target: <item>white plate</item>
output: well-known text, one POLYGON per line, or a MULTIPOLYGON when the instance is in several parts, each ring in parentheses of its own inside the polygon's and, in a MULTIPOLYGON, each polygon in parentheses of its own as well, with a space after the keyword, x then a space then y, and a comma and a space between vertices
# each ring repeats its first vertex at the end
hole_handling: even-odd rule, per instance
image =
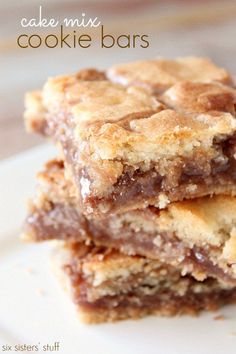
POLYGON ((1 261, 0 274, 0 352, 4 352, 2 345, 12 345, 12 353, 15 345, 19 343, 24 344, 39 345, 39 353, 44 353, 43 345, 52 345, 56 342, 60 342, 60 353, 72 354, 76 353, 87 354, 155 354, 223 354, 236 354, 236 307, 230 306, 221 310, 217 313, 204 314, 197 318, 186 317, 174 318, 165 318, 151 317, 136 321, 127 321, 114 324, 87 326, 80 323, 77 318, 75 309, 69 298, 64 293, 51 271, 49 256, 51 247, 48 243, 32 245, 22 244, 18 238, 22 222, 26 212, 26 200, 32 194, 35 183, 34 175, 48 158, 53 157, 55 153, 53 147, 43 146, 0 163, 0 219, 1 223, 0 244, 0 257, 1 261), (225 315, 225 320, 213 320, 217 314, 225 315))

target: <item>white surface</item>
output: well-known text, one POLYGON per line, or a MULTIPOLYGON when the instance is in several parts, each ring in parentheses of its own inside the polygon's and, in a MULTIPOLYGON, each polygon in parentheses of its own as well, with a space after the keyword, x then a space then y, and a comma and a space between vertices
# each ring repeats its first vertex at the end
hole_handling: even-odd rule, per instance
POLYGON ((47 244, 27 245, 21 243, 18 239, 21 224, 26 212, 26 199, 32 194, 34 186, 34 175, 46 160, 54 155, 53 147, 44 146, 5 161, 0 164, 0 215, 1 221, 0 254, 1 263, 0 272, 0 352, 3 344, 15 345, 19 343, 32 344, 40 344, 41 350, 37 353, 43 353, 42 348, 43 344, 52 344, 56 341, 60 342, 60 353, 73 354, 141 354, 145 353, 154 354, 236 354, 236 307, 228 307, 218 313, 205 314, 197 318, 184 317, 171 319, 150 317, 139 321, 127 321, 114 324, 87 326, 79 323, 74 306, 63 291, 52 273, 49 259, 51 245, 47 244), (219 313, 224 315, 226 319, 217 321, 213 318, 219 313))

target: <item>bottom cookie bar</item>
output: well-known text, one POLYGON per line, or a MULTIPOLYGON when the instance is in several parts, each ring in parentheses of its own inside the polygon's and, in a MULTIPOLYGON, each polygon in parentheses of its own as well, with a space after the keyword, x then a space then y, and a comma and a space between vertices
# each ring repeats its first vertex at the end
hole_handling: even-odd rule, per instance
POLYGON ((195 315, 204 310, 213 311, 225 304, 236 303, 236 287, 223 285, 215 279, 209 278, 200 283, 190 276, 182 276, 179 270, 173 267, 162 264, 156 260, 152 260, 142 257, 125 255, 113 250, 80 244, 65 244, 56 250, 54 257, 56 268, 68 288, 72 293, 73 299, 84 322, 89 323, 109 322, 126 319, 135 319, 152 314, 171 316, 185 314, 195 315))

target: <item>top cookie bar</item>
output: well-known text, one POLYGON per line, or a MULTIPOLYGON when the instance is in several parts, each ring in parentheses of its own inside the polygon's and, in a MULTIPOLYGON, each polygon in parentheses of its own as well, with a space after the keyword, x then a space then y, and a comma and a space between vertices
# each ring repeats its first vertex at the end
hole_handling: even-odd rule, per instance
POLYGON ((120 212, 152 205, 163 209, 169 202, 211 194, 232 193, 236 177, 236 124, 235 115, 236 93, 230 76, 227 71, 218 67, 208 59, 198 58, 183 58, 171 61, 160 59, 114 66, 105 72, 93 70, 84 70, 74 75, 50 78, 41 91, 29 93, 26 97, 26 109, 25 114, 26 124, 29 130, 40 132, 53 138, 61 148, 66 164, 67 176, 73 179, 78 188, 78 196, 84 213, 98 218, 112 212, 120 212))

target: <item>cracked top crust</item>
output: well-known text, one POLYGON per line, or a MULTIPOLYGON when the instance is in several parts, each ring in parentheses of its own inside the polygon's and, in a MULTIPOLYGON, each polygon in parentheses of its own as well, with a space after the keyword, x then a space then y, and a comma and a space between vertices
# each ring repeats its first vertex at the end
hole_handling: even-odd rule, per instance
POLYGON ((184 81, 203 82, 215 81, 227 84, 231 84, 232 80, 228 72, 224 69, 218 67, 210 60, 206 58, 188 57, 183 58, 179 58, 175 60, 168 60, 162 59, 139 61, 131 63, 116 65, 107 70, 107 75, 110 80, 127 86, 132 85, 140 85, 148 88, 155 92, 159 93, 167 89, 178 82, 184 81))
POLYGON ((226 70, 220 68, 207 59, 190 57, 173 60, 165 60, 161 59, 120 65, 108 69, 105 73, 94 70, 84 70, 75 75, 50 78, 41 92, 32 92, 27 95, 25 117, 28 129, 50 135, 63 147, 65 155, 70 150, 70 164, 78 167, 73 170, 74 175, 83 170, 84 174, 81 178, 82 193, 87 194, 92 193, 100 198, 110 193, 114 185, 130 166, 135 170, 147 171, 155 166, 161 176, 166 174, 174 160, 186 158, 195 160, 197 156, 204 156, 207 161, 218 160, 222 158, 220 150, 214 144, 228 136, 233 136, 236 128, 235 111, 236 92, 230 85, 232 80, 226 70))
POLYGON ((185 82, 180 82, 174 85, 170 88, 161 96, 161 100, 168 106, 174 109, 179 112, 206 112, 212 110, 226 112, 228 112, 235 116, 236 95, 236 91, 230 87, 216 82, 205 83, 199 82, 183 81, 185 82))

